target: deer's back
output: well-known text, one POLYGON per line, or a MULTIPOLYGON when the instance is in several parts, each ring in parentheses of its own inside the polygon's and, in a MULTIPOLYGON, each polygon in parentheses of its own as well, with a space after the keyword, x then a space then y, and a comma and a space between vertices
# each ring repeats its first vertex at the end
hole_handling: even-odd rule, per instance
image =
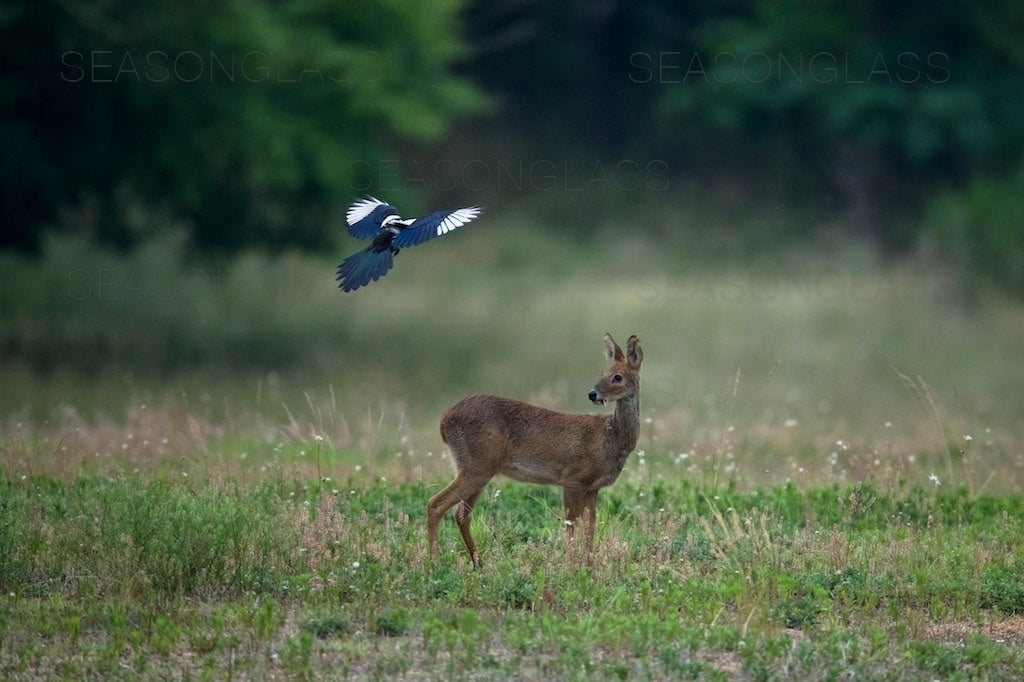
POLYGON ((442 418, 440 426, 441 436, 447 444, 452 445, 468 438, 496 438, 507 439, 511 447, 520 448, 534 443, 571 440, 578 441, 602 434, 606 418, 596 415, 578 415, 561 413, 503 397, 487 395, 475 395, 464 399, 450 408, 442 418))

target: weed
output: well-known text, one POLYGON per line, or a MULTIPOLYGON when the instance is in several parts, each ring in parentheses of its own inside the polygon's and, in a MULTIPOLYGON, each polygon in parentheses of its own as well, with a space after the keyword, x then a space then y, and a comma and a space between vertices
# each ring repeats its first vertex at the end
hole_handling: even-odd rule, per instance
POLYGON ((982 608, 994 608, 1006 614, 1019 614, 1024 613, 1024 578, 1019 570, 998 562, 985 568, 982 574, 982 583, 981 604, 982 608))
POLYGON ((395 637, 400 636, 405 634, 409 625, 409 614, 406 608, 400 607, 386 608, 382 613, 377 615, 374 621, 376 632, 382 635, 395 637))
POLYGON ((501 594, 500 603, 508 608, 517 609, 527 609, 532 607, 536 596, 534 586, 530 578, 522 574, 512 574, 507 582, 501 586, 501 594))
POLYGON ((318 638, 323 639, 339 636, 343 636, 349 632, 349 622, 347 618, 343 616, 337 615, 324 618, 319 618, 310 620, 303 624, 303 629, 312 633, 318 638))

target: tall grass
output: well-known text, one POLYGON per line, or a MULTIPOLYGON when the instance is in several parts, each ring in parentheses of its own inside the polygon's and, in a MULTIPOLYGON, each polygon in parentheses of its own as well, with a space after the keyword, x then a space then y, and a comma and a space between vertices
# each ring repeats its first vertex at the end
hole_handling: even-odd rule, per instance
POLYGON ((196 490, 164 481, 143 481, 132 478, 80 479, 68 485, 46 478, 4 482, 5 520, 0 541, 3 551, 3 589, 29 597, 41 597, 52 593, 99 598, 190 595, 207 597, 275 587, 281 578, 301 565, 295 553, 297 527, 271 486, 227 490, 209 486, 196 490))
MULTIPOLYGON (((596 224, 591 244, 579 245, 559 237, 556 227, 496 214, 460 235, 402 253, 386 278, 350 295, 339 292, 332 281, 336 258, 252 253, 225 263, 194 258, 173 236, 126 254, 110 253, 75 238, 53 238, 40 260, 2 256, 0 359, 7 379, 0 388, 4 466, 19 475, 58 461, 64 471, 156 461, 202 465, 261 466, 299 448, 312 453, 316 434, 343 474, 361 471, 410 478, 447 476, 436 422, 446 407, 472 392, 498 393, 569 411, 592 411, 585 394, 601 369, 601 334, 639 334, 647 351, 643 388, 644 428, 640 444, 653 468, 675 462, 675 476, 699 475, 746 486, 862 480, 962 483, 986 491, 1018 489, 1024 356, 1017 352, 1024 333, 1019 304, 996 297, 970 298, 939 263, 923 258, 893 265, 854 245, 748 254, 745 263, 728 262, 719 246, 713 259, 686 252, 687 240, 705 243, 705 231, 668 229, 695 216, 664 213, 652 218, 653 231, 634 232, 596 224)), ((711 223, 706 233, 729 228, 711 223)))

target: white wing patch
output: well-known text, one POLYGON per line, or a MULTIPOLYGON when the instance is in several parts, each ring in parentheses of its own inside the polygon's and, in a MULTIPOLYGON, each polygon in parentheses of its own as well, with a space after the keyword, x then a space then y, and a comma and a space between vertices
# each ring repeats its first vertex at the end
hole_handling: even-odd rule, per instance
POLYGON ((356 202, 350 206, 346 214, 346 220, 349 226, 354 225, 367 216, 378 206, 387 203, 371 197, 356 202))
POLYGON ((443 235, 474 220, 480 213, 480 209, 476 207, 458 209, 449 214, 437 227, 437 236, 443 235))

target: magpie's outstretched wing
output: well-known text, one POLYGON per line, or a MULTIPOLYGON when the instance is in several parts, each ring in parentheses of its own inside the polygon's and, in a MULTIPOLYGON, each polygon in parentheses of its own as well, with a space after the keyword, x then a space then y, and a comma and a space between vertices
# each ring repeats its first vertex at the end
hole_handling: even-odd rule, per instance
POLYGON ((398 211, 390 205, 372 197, 368 197, 352 204, 345 215, 349 233, 354 237, 360 239, 368 239, 373 237, 379 232, 381 224, 388 215, 398 215, 398 211))
POLYGON ((347 258, 338 266, 336 280, 342 290, 348 292, 356 289, 378 279, 388 272, 393 267, 393 255, 391 249, 375 250, 374 245, 347 258))
POLYGON ((394 247, 407 247, 416 245, 428 240, 448 233, 470 222, 479 216, 482 211, 478 206, 447 211, 435 212, 416 220, 396 235, 393 241, 394 247))

